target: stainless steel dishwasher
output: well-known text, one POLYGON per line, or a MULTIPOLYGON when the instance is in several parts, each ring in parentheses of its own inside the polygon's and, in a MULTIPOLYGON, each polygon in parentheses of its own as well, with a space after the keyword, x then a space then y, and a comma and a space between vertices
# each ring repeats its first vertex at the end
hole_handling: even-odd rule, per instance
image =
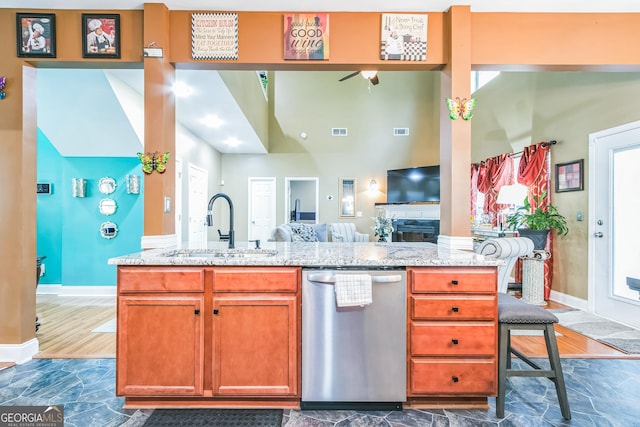
POLYGON ((406 271, 402 269, 353 270, 305 269, 303 273, 302 290, 302 409, 353 409, 402 410, 402 404, 406 399, 406 271), (337 307, 334 286, 336 273, 343 274, 369 274, 372 280, 372 304, 361 307, 337 307))

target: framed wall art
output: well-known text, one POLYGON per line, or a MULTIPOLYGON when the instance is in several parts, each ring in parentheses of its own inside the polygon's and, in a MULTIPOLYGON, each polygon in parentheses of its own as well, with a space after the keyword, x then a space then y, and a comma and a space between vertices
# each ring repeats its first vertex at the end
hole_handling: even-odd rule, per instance
POLYGON ((120 58, 120 15, 116 14, 82 14, 82 40, 83 58, 120 58))
POLYGON ((55 14, 33 13, 16 13, 17 45, 17 57, 35 57, 56 58, 55 22, 55 14))
POLYGON ((356 218, 356 178, 339 178, 339 218, 356 218))
POLYGON ((584 188, 583 179, 584 175, 583 159, 555 165, 555 192, 582 191, 584 188))

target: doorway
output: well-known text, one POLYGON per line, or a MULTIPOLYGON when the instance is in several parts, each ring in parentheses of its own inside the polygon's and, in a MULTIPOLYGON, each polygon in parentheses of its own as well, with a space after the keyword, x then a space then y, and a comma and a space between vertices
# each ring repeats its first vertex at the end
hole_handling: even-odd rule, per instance
POLYGON ((637 220, 637 214, 640 210, 640 200, 637 196, 637 168, 640 163, 640 121, 597 132, 590 135, 590 182, 595 183, 590 187, 589 262, 589 302, 590 310, 601 316, 640 329, 640 266, 637 262, 640 258, 640 247, 637 243, 640 236, 640 224, 637 220))
POLYGON ((315 223, 319 223, 319 177, 285 177, 285 211, 284 215, 285 223, 292 222, 315 223))

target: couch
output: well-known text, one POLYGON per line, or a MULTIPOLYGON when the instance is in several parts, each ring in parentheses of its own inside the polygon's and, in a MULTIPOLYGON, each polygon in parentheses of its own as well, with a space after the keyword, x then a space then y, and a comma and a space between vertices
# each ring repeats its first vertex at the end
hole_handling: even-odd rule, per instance
POLYGON ((328 229, 327 224, 309 224, 292 222, 292 223, 283 224, 277 227, 272 231, 270 240, 277 241, 291 242, 294 241, 309 241, 328 242, 328 229))
POLYGON ((275 241, 282 241, 289 242, 294 241, 325 242, 329 241, 334 242, 369 242, 369 235, 357 232, 354 223, 329 223, 311 224, 292 222, 291 223, 283 224, 277 227, 272 231, 270 240, 275 241))

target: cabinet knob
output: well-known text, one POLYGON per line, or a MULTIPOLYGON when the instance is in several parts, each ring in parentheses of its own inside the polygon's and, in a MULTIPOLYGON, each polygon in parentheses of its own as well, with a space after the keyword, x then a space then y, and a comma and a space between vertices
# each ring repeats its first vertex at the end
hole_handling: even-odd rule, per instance
POLYGON ((218 315, 219 314, 219 310, 218 309, 214 309, 213 312, 214 315, 218 315))
POLYGON ((452 307, 452 312, 456 313, 459 312, 459 308, 455 306, 452 307))
POLYGON ((453 338, 452 340, 452 344, 455 345, 457 345, 459 341, 458 340, 458 339, 453 338))
POLYGON ((200 315, 200 311, 199 309, 195 309, 194 312, 195 315, 200 315))
POLYGON ((452 280, 451 283, 453 285, 458 285, 458 280, 452 280))
POLYGON ((452 381, 455 383, 459 382, 459 380, 458 376, 452 376, 452 381))

